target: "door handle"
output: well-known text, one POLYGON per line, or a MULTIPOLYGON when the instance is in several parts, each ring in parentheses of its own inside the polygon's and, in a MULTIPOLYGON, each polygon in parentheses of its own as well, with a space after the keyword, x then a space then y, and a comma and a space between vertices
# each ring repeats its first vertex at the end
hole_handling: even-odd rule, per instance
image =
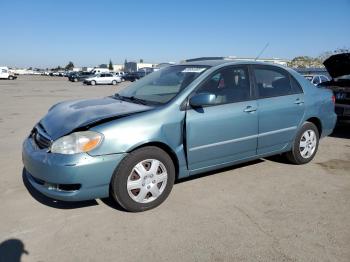
POLYGON ((249 113, 251 113, 257 111, 257 108, 252 106, 248 106, 242 111, 249 113))
POLYGON ((295 104, 299 105, 304 104, 304 100, 303 102, 300 98, 297 98, 294 103, 295 104))

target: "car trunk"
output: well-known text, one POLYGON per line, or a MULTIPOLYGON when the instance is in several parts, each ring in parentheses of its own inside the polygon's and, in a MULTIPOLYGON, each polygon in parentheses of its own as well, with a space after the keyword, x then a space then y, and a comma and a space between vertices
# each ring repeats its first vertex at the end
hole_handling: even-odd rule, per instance
POLYGON ((343 104, 350 105, 350 78, 344 76, 350 75, 350 53, 344 53, 340 54, 337 54, 330 57, 323 62, 328 72, 333 79, 331 81, 325 82, 320 85, 332 90, 334 93, 336 101, 336 104, 343 104))

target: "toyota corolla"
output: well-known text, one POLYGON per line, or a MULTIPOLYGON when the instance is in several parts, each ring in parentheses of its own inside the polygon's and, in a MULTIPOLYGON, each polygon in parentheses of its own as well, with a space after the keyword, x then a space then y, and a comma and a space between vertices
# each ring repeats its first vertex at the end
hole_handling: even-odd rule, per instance
POLYGON ((255 62, 235 62, 224 60, 209 60, 169 66, 153 73, 132 84, 116 94, 105 98, 62 102, 51 107, 46 115, 33 128, 23 144, 23 160, 26 178, 34 188, 51 198, 67 201, 76 201, 100 198, 111 196, 126 210, 135 212, 147 210, 156 207, 166 199, 172 189, 174 180, 252 160, 278 154, 284 155, 293 164, 305 164, 312 160, 318 149, 319 139, 332 133, 336 120, 334 109, 334 98, 331 91, 316 87, 303 77, 291 69, 275 65, 255 62))

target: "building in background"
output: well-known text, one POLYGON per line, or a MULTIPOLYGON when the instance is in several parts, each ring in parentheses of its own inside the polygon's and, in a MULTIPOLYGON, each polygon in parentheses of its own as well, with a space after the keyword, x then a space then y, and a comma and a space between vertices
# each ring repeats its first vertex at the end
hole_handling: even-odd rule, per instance
POLYGON ((120 64, 113 64, 113 71, 116 72, 120 72, 124 71, 124 65, 120 64))
POLYGON ((142 68, 151 68, 155 67, 155 64, 150 63, 146 63, 130 62, 125 62, 124 67, 124 71, 127 72, 136 72, 140 70, 142 68))

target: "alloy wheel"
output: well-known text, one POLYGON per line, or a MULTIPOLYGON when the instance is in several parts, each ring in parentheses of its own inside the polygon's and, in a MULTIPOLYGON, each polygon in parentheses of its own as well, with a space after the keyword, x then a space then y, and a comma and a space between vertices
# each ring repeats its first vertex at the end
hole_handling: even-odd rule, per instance
POLYGON ((306 159, 311 157, 314 153, 316 149, 317 143, 317 138, 316 133, 312 130, 307 130, 302 134, 299 145, 299 150, 302 157, 306 159))

